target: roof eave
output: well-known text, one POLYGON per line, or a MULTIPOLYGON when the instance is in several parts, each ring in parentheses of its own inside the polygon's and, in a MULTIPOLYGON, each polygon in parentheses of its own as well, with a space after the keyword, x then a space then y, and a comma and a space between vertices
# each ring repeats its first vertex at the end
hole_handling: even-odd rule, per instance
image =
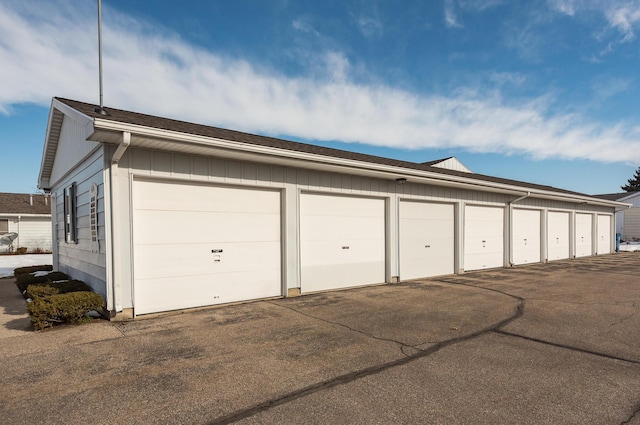
POLYGON ((63 121, 65 116, 69 116, 73 119, 82 123, 85 128, 85 135, 88 136, 93 133, 93 120, 92 118, 61 102, 53 97, 50 109, 42 156, 40 169, 38 177, 38 188, 47 191, 50 189, 50 179, 54 161, 62 128, 63 121))
POLYGON ((91 135, 92 140, 101 141, 100 132, 129 132, 148 141, 155 141, 159 144, 167 140, 174 142, 191 144, 216 149, 238 152, 243 152, 250 155, 266 155, 277 160, 271 161, 291 166, 302 161, 315 164, 324 168, 345 168, 361 170, 376 174, 380 177, 389 179, 404 178, 424 183, 466 189, 497 192, 510 195, 523 195, 528 194, 538 198, 609 207, 621 207, 625 208, 629 205, 620 202, 603 200, 588 196, 575 195, 480 180, 427 171, 341 158, 331 157, 323 155, 231 141, 222 139, 190 134, 104 119, 95 118, 93 124, 95 133, 91 135))

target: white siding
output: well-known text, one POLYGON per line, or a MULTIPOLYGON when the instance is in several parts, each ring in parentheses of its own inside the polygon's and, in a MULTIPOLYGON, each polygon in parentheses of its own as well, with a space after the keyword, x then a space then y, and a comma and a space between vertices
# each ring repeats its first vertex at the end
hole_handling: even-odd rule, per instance
POLYGON ((57 234, 53 242, 54 256, 59 262, 53 266, 58 270, 66 273, 75 279, 82 280, 106 298, 107 294, 106 281, 105 213, 104 204, 103 163, 102 149, 99 149, 79 165, 73 172, 55 184, 51 189, 55 194, 55 217, 52 218, 57 234), (77 188, 76 210, 78 243, 66 243, 64 235, 64 189, 72 184, 76 182, 77 188), (90 190, 92 183, 96 183, 98 187, 98 252, 94 250, 91 243, 90 220, 90 190))
POLYGON ((18 237, 14 244, 14 247, 26 247, 30 253, 37 249, 38 250, 50 251, 52 246, 51 229, 51 217, 45 217, 41 218, 35 217, 21 217, 14 221, 15 230, 9 230, 18 233, 18 237))
MULTIPOLYGON (((13 248, 16 249, 22 247, 27 248, 28 252, 41 251, 50 251, 52 247, 51 228, 51 218, 47 216, 38 216, 0 215, 0 219, 8 221, 8 232, 13 232, 19 235, 13 242, 13 248)), ((8 252, 9 245, 0 245, 0 252, 8 252)))
POLYGON ((634 240, 640 240, 640 208, 633 208, 624 211, 624 230, 623 239, 627 241, 634 240))
POLYGON ((82 161, 95 149, 99 146, 99 143, 86 140, 88 129, 67 115, 63 120, 58 146, 56 152, 54 163, 49 181, 52 187, 56 186, 59 180, 63 178, 68 172, 82 161))
POLYGON ((631 208, 640 208, 640 193, 636 193, 635 195, 630 197, 629 199, 621 200, 619 201, 626 203, 631 204, 631 208))

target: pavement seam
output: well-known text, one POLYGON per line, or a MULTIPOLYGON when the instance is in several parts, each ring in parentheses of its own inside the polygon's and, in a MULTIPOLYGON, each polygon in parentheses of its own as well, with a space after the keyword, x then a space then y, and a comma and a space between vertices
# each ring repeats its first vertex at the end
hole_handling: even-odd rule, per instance
POLYGON ((619 424, 621 425, 625 425, 630 424, 633 419, 639 414, 640 414, 640 405, 637 405, 629 417, 624 421, 619 424))
MULTIPOLYGON (((435 344, 427 349, 421 350, 414 354, 394 361, 372 366, 361 370, 344 374, 328 380, 317 383, 289 393, 281 397, 269 400, 259 404, 218 418, 207 424, 214 425, 224 425, 233 423, 271 409, 288 403, 320 391, 347 384, 366 377, 381 373, 392 368, 404 365, 419 359, 427 357, 447 347, 474 339, 489 333, 501 327, 522 316, 524 309, 524 299, 516 305, 515 311, 512 315, 493 325, 468 335, 450 339, 435 344)), ((290 309, 311 318, 342 326, 348 327, 344 325, 309 316, 294 309, 286 306, 281 306, 290 309)), ((412 347, 405 344, 402 344, 407 347, 412 347)), ((519 297, 510 296, 514 299, 519 297)))
POLYGON ((559 348, 597 356, 613 360, 616 360, 634 364, 640 364, 640 360, 631 359, 612 355, 596 351, 590 350, 568 345, 535 338, 507 331, 497 328, 493 332, 504 335, 518 338, 559 348))
MULTIPOLYGON (((617 356, 610 355, 608 354, 580 348, 564 344, 556 343, 522 335, 500 329, 510 323, 504 323, 504 324, 493 329, 493 332, 509 336, 520 338, 534 342, 583 353, 625 362, 635 364, 640 364, 640 361, 617 356)), ((449 284, 475 287, 481 290, 486 290, 500 293, 521 300, 524 314, 524 306, 526 301, 524 298, 510 294, 500 290, 462 283, 449 283, 449 284)), ((510 322, 515 320, 518 318, 513 318, 510 322)))
MULTIPOLYGON (((422 351, 417 346, 406 344, 402 342, 396 340, 379 337, 374 335, 351 327, 345 324, 324 319, 320 317, 314 316, 310 314, 302 312, 292 307, 273 302, 267 301, 267 303, 280 307, 285 308, 311 319, 318 320, 328 324, 340 326, 345 328, 351 331, 365 336, 373 339, 381 341, 394 343, 400 346, 400 350, 406 357, 407 355, 403 350, 404 346, 405 347, 413 348, 422 351)), ((416 344, 421 346, 422 344, 416 344)))

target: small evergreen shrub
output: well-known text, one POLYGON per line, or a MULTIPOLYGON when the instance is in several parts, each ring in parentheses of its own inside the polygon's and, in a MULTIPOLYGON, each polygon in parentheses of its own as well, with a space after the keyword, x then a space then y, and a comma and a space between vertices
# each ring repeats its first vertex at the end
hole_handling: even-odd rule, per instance
POLYGON ((34 284, 45 284, 49 283, 53 281, 64 280, 68 280, 69 278, 65 273, 59 272, 51 272, 46 275, 42 276, 34 276, 30 273, 24 274, 20 274, 16 276, 16 284, 21 292, 25 291, 29 285, 34 284))
POLYGON ((21 254, 26 254, 28 250, 26 247, 20 247, 16 249, 16 254, 23 255, 21 254))
POLYGON ((58 324, 67 323, 76 324, 91 320, 88 314, 89 311, 101 309, 104 305, 104 301, 100 295, 93 292, 82 291, 57 294, 53 294, 48 296, 34 298, 32 302, 28 304, 27 308, 31 318, 31 323, 35 330, 41 330, 58 324))
POLYGON ((22 267, 14 269, 14 276, 18 276, 24 274, 29 274, 38 271, 52 271, 53 269, 52 265, 34 265, 36 266, 32 266, 22 267))
POLYGON ((91 292, 92 290, 88 285, 81 281, 77 280, 69 280, 67 281, 55 282, 50 282, 39 284, 32 284, 27 286, 26 293, 27 297, 33 299, 40 297, 43 297, 55 294, 60 294, 74 292, 79 292, 83 291, 87 292, 91 292))
POLYGON ((58 289, 52 286, 45 284, 32 284, 27 286, 26 293, 27 298, 31 298, 33 300, 37 298, 41 298, 59 293, 58 289))

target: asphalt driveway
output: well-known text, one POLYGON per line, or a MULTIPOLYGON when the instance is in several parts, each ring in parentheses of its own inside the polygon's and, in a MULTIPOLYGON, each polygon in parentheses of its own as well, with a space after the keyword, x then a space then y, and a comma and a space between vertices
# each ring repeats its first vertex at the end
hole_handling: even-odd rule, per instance
POLYGON ((395 285, 387 285, 207 309, 123 323, 102 322, 36 333, 0 334, 0 417, 5 424, 121 423, 134 424, 300 423, 553 424, 640 424, 640 252, 619 254, 510 269, 499 269, 395 285))

